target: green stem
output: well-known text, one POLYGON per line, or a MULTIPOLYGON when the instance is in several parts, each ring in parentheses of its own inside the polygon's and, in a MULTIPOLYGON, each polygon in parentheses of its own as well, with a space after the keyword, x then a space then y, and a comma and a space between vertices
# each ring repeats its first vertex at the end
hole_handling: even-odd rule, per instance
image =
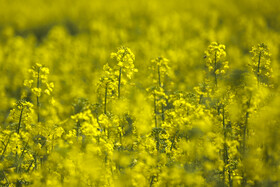
POLYGON ((163 121, 165 120, 164 109, 164 105, 163 104, 161 105, 162 111, 162 116, 161 114, 162 118, 162 122, 163 121))
POLYGON ((35 153, 34 157, 33 155, 34 159, 34 166, 33 170, 36 170, 37 168, 37 153, 35 153))
POLYGON ((215 66, 214 70, 215 80, 215 85, 217 88, 217 76, 216 72, 217 68, 217 52, 215 52, 215 66))
POLYGON ((153 185, 153 183, 155 176, 152 176, 151 179, 150 183, 150 187, 154 186, 153 185))
POLYGON ((156 146, 158 152, 159 150, 160 143, 159 140, 159 132, 157 128, 156 131, 157 129, 156 134, 156 146))
POLYGON ((158 67, 158 81, 159 87, 162 87, 161 82, 160 68, 159 64, 158 67))
POLYGON ((2 170, 2 172, 7 184, 8 184, 9 187, 10 185, 10 183, 6 176, 5 172, 2 170))
POLYGON ((173 136, 171 145, 170 150, 171 151, 173 150, 171 149, 175 146, 175 142, 176 136, 178 132, 177 130, 174 136, 173 136))
POLYGON ((31 167, 34 162, 34 161, 33 159, 28 167, 29 168, 25 171, 28 173, 31 167))
POLYGON ((107 94, 108 84, 107 82, 105 89, 105 95, 104 108, 104 114, 106 114, 107 100, 107 94))
POLYGON ((155 127, 157 127, 157 108, 156 103, 157 105, 156 100, 156 95, 154 91, 154 112, 155 118, 154 116, 155 123, 155 127))
POLYGON ((248 128, 247 125, 248 127, 248 122, 249 114, 248 110, 250 107, 250 100, 251 100, 250 98, 247 102, 247 109, 245 118, 245 122, 243 130, 243 156, 245 155, 246 145, 246 141, 248 128))
POLYGON ((259 54, 258 65, 257 74, 258 86, 260 82, 259 77, 259 73, 261 60, 261 50, 259 54))
POLYGON ((120 98, 120 94, 121 80, 122 68, 121 66, 119 70, 119 74, 118 87, 118 98, 120 98))
POLYGON ((242 167, 244 167, 242 173, 242 186, 246 186, 247 184, 247 180, 245 176, 245 174, 246 170, 244 162, 246 154, 247 135, 248 127, 249 112, 248 111, 250 107, 250 105, 251 97, 247 102, 247 109, 245 117, 245 120, 243 128, 243 139, 242 152, 242 156, 241 158, 244 166, 242 167))
POLYGON ((16 170, 17 173, 19 173, 21 165, 24 155, 24 153, 27 147, 28 143, 27 141, 26 143, 23 150, 22 151, 17 163, 16 170))
POLYGON ((228 148, 226 143, 227 137, 226 127, 225 122, 225 115, 224 104, 222 107, 223 124, 224 140, 224 152, 223 159, 224 163, 223 172, 223 178, 224 186, 226 186, 226 166, 229 164, 228 159, 228 148))
POLYGON ((120 131, 119 134, 120 143, 122 146, 122 135, 120 131))
POLYGON ((11 133, 8 138, 8 140, 6 144, 2 143, 5 145, 3 151, 1 155, 1 161, 4 157, 4 155, 6 151, 8 145, 10 141, 11 133))
POLYGON ((17 131, 17 134, 19 134, 21 124, 22 118, 24 108, 22 105, 22 107, 19 119, 17 131))
MULTIPOLYGON (((162 88, 161 78, 160 67, 158 64, 158 83, 160 88, 162 88)), ((161 117, 162 115, 162 121, 166 120, 165 119, 164 112, 164 106, 162 103, 161 107, 162 111, 161 117)))
MULTIPOLYGON (((37 96, 37 105, 38 115, 37 113, 38 117, 38 122, 40 122, 40 107, 39 96, 37 96)), ((40 87, 40 68, 38 68, 37 84, 37 89, 41 88, 40 87)))
POLYGON ((107 139, 110 139, 110 128, 108 126, 107 133, 107 139))
POLYGON ((199 100, 199 104, 201 104, 202 103, 203 95, 204 94, 200 94, 199 100))
POLYGON ((80 125, 80 121, 79 121, 75 124, 77 125, 76 127, 76 131, 77 141, 79 136, 80 132, 79 134, 80 125))

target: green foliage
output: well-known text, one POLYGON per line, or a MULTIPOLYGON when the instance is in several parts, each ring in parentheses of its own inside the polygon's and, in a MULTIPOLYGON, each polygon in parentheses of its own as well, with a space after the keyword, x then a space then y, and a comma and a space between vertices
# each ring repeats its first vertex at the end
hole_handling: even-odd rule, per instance
POLYGON ((222 1, 210 0, 184 1, 180 0, 170 1, 126 1, 122 0, 110 1, 36 1, 32 0, 1 1, 0 14, 0 72, 1 76, 0 91, 0 186, 276 186, 280 186, 279 102, 279 51, 280 42, 279 1, 241 0, 222 1))

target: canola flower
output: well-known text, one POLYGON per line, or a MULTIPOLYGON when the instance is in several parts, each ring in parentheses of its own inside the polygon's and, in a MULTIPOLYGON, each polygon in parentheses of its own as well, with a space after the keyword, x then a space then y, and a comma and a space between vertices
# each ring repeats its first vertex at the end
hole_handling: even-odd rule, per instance
MULTIPOLYGON (((42 64, 36 63, 33 67, 32 65, 32 69, 29 69, 29 73, 30 73, 32 78, 29 80, 25 80, 24 82, 24 86, 26 86, 31 89, 31 92, 36 96, 37 116, 37 121, 40 122, 40 109, 41 105, 40 100, 41 99, 43 95, 51 96, 51 91, 52 92, 54 87, 54 83, 53 82, 49 82, 48 79, 49 70, 48 68, 43 66, 42 64)), ((52 97, 51 97, 50 102, 53 103, 54 101, 52 97)))
POLYGON ((271 55, 269 51, 269 48, 263 43, 262 43, 255 46, 253 46, 251 51, 250 52, 252 55, 252 62, 248 65, 250 65, 250 69, 255 75, 257 79, 258 83, 258 84, 262 83, 266 85, 270 84, 268 83, 269 77, 270 79, 272 75, 271 60, 271 55))
POLYGON ((19 135, 20 129, 21 129, 23 124, 25 124, 27 121, 27 126, 29 121, 29 124, 32 120, 33 106, 33 104, 24 100, 19 100, 14 104, 15 108, 10 111, 11 117, 17 124, 16 129, 16 131, 19 135))
MULTIPOLYGON (((118 98, 120 98, 121 91, 121 87, 122 83, 124 84, 128 81, 124 81, 123 78, 124 74, 128 79, 131 79, 134 73, 139 71, 134 67, 135 56, 129 48, 125 47, 121 46, 116 53, 111 53, 111 58, 116 60, 117 62, 116 66, 115 64, 115 69, 118 69, 118 94, 118 98)), ((117 76, 117 73, 115 73, 116 74, 117 76)))
POLYGON ((104 114, 108 113, 107 112, 107 105, 109 98, 114 98, 115 94, 116 96, 117 91, 116 91, 118 87, 118 82, 117 78, 114 74, 113 70, 110 68, 108 64, 105 64, 103 68, 104 74, 100 79, 98 84, 98 88, 103 101, 104 109, 104 114), (104 93, 102 90, 99 89, 104 89, 104 93))
MULTIPOLYGON (((230 87, 218 87, 213 93, 210 88, 200 91, 200 87, 194 89, 209 102, 202 102, 196 99, 196 93, 177 92, 167 95, 164 86, 164 81, 169 69, 167 58, 160 57, 152 61, 152 68, 155 79, 153 87, 147 89, 153 102, 154 128, 141 135, 134 124, 137 116, 125 113, 121 115, 108 112, 106 107, 108 99, 115 100, 120 79, 106 63, 103 75, 99 80, 97 93, 101 93, 103 111, 98 112, 98 104, 93 105, 87 99, 79 98, 73 105, 73 115, 67 120, 58 124, 52 124, 52 121, 43 121, 35 127, 33 123, 33 104, 24 100, 20 100, 15 104, 15 108, 11 110, 11 119, 14 123, 9 126, 0 134, 3 140, 1 149, 2 155, 2 184, 26 185, 41 184, 32 177, 41 173, 46 169, 53 172, 44 177, 50 178, 44 184, 49 185, 77 185, 81 180, 90 185, 112 186, 119 182, 124 184, 137 186, 140 181, 146 185, 205 185, 207 178, 215 179, 217 184, 221 183, 228 186, 235 184, 251 184, 255 179, 246 174, 248 166, 247 161, 248 147, 252 145, 247 142, 248 137, 255 137, 247 132, 251 128, 248 121, 251 115, 249 111, 252 106, 251 102, 259 102, 251 95, 247 102, 242 101, 241 106, 245 105, 245 113, 238 118, 232 119, 231 107, 239 103, 239 99, 230 87), (182 181, 182 176, 196 177, 197 181, 188 180, 182 181), (18 175, 10 175, 9 167, 13 168, 18 175), (92 173, 98 173, 102 168, 106 169, 96 178, 92 173), (124 176, 131 178, 128 182, 121 181, 124 176), (68 154, 77 155, 77 158, 67 156, 68 154), (60 163, 58 167, 54 167, 55 163, 60 163), (87 164, 91 164, 93 168, 88 168, 87 164), (66 156, 67 160, 61 160, 66 156), (84 173, 82 178, 79 174, 84 173), (196 144, 200 146, 195 149, 196 144), (16 148, 11 147, 16 144, 16 148), (174 174, 170 176, 170 172, 174 174)), ((24 85, 29 87, 36 97, 35 104, 37 104, 43 93, 47 95, 53 91, 53 83, 48 83, 48 69, 37 63, 30 71, 37 82, 34 87, 34 79, 24 81, 24 85), (45 92, 37 91, 45 88, 45 92)), ((263 144, 259 144, 258 148, 268 154, 266 146, 262 148, 263 144)))
POLYGON ((64 1, 58 0, 54 3, 29 0, 25 2, 2 2, 0 9, 0 72, 1 76, 0 91, 0 186, 279 186, 280 180, 279 159, 279 62, 279 37, 277 17, 279 1, 272 0, 263 7, 263 2, 250 0, 243 2, 229 0, 227 3, 212 1, 197 1, 193 2, 173 1, 164 2, 156 0, 144 2, 137 0, 129 3, 121 0, 113 1, 105 8, 105 2, 76 1, 72 8, 64 8, 64 1), (127 45, 120 47, 110 55, 111 49, 123 44, 127 45), (158 54, 165 55, 154 58, 158 54), (203 71, 206 64, 207 72, 203 71))
POLYGON ((163 84, 165 76, 168 74, 168 71, 170 68, 168 64, 169 60, 163 57, 158 57, 156 58, 151 60, 151 65, 150 69, 155 73, 151 74, 153 75, 153 82, 159 83, 158 84, 159 87, 163 87, 163 84))
POLYGON ((215 86, 217 87, 218 83, 218 77, 221 75, 225 74, 228 69, 229 69, 228 62, 227 60, 226 62, 226 57, 225 46, 221 44, 215 43, 217 42, 212 42, 208 47, 206 51, 205 52, 205 58, 206 64, 210 73, 214 75, 215 86))

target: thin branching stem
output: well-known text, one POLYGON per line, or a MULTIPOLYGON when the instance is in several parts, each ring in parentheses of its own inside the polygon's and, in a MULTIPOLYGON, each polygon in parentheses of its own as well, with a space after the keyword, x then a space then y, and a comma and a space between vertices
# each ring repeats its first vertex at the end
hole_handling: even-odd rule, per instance
POLYGON ((107 95, 108 83, 106 83, 105 88, 105 94, 104 98, 105 96, 104 101, 104 114, 108 113, 107 112, 106 110, 107 104, 107 95))
POLYGON ((215 50, 215 60, 214 58, 215 64, 214 71, 215 81, 215 85, 217 88, 217 76, 216 72, 217 68, 217 53, 215 50))
POLYGON ((17 133, 19 134, 21 124, 22 120, 23 112, 24 108, 23 105, 20 113, 20 115, 18 124, 17 133))
MULTIPOLYGON (((37 108, 38 112, 37 110, 38 114, 37 112, 38 117, 36 118, 38 118, 38 122, 40 122, 40 104, 39 97, 37 94, 37 108)), ((37 89, 41 88, 40 87, 40 68, 38 68, 37 83, 37 89)))
POLYGON ((157 100, 156 95, 155 91, 154 90, 154 117, 155 123, 155 127, 157 127, 157 105, 156 98, 157 100))
POLYGON ((258 61, 257 75, 258 86, 259 86, 260 80, 260 72, 259 74, 260 70, 261 58, 261 52, 260 50, 258 61))
POLYGON ((7 147, 10 141, 11 133, 8 138, 8 140, 4 147, 3 151, 1 155, 1 161, 4 157, 4 155, 7 149, 7 147))
POLYGON ((122 67, 120 67, 119 72, 118 85, 118 97, 120 100, 120 96, 121 90, 120 92, 121 86, 121 79, 122 71, 122 67))
POLYGON ((158 81, 159 87, 162 87, 161 82, 160 68, 159 64, 158 67, 158 81))
MULTIPOLYGON (((160 67, 158 64, 158 83, 160 88, 162 88, 161 78, 160 67)), ((162 103, 161 106, 162 114, 161 112, 162 121, 166 120, 165 119, 164 112, 164 106, 162 103)))

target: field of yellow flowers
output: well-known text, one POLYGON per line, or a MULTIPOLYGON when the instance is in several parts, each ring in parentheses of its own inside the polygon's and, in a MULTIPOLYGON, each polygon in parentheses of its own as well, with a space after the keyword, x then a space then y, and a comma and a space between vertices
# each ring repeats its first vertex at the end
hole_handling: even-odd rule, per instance
POLYGON ((126 1, 122 0, 55 0, 12 0, 0 0, 0 186, 111 186, 121 187, 128 186, 142 187, 197 186, 280 186, 280 89, 279 85, 280 71, 280 0, 194 0, 176 0, 172 1, 154 0, 147 1, 141 0, 126 1))

